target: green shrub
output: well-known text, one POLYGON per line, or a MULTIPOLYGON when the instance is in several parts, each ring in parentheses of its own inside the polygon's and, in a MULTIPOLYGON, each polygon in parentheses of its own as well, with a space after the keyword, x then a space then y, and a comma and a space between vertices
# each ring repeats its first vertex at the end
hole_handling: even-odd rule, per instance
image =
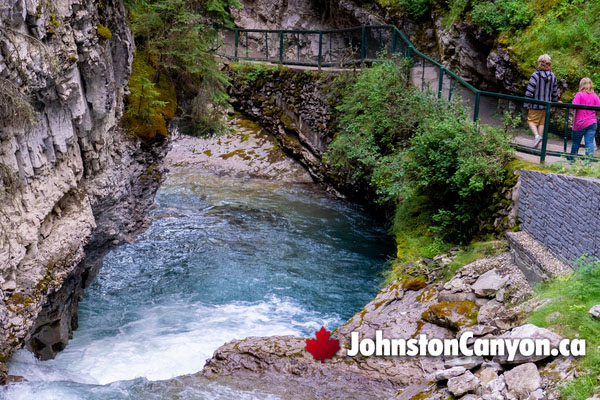
MULTIPOLYGON (((350 90, 346 91, 337 109, 340 115, 338 132, 323 159, 337 175, 348 181, 371 187, 379 203, 406 214, 403 204, 416 204, 428 221, 422 221, 430 232, 426 237, 439 238, 451 243, 466 243, 479 232, 482 215, 493 202, 493 194, 503 183, 508 171, 504 168, 512 156, 508 137, 499 129, 476 125, 468 119, 464 110, 458 103, 442 103, 429 94, 423 93, 408 84, 405 64, 383 63, 364 70, 350 90)), ((398 238, 403 228, 396 227, 394 231, 398 238)))
POLYGON ((472 18, 473 22, 483 27, 487 33, 491 33, 503 31, 510 29, 519 29, 527 25, 532 19, 535 13, 530 9, 526 0, 498 0, 494 1, 485 1, 477 4, 473 7, 472 14, 472 18))
POLYGON ((383 63, 364 70, 348 91, 344 92, 338 108, 340 133, 336 137, 325 156, 325 161, 341 176, 350 181, 366 180, 368 185, 374 179, 372 183, 381 196, 378 200, 382 203, 396 199, 398 192, 394 187, 401 172, 397 170, 399 152, 406 144, 423 115, 433 111, 436 107, 431 101, 423 101, 424 97, 419 91, 407 89, 406 67, 401 63, 383 63), (387 166, 380 166, 383 162, 387 166))
POLYGON ((467 242, 478 232, 480 225, 478 218, 485 209, 493 203, 492 196, 501 185, 507 175, 505 167, 512 157, 508 136, 498 129, 469 122, 459 106, 442 108, 433 118, 426 118, 416 131, 406 152, 403 166, 405 177, 405 188, 406 192, 427 196, 435 212, 432 218, 434 222, 434 230, 443 238, 452 242, 467 242))

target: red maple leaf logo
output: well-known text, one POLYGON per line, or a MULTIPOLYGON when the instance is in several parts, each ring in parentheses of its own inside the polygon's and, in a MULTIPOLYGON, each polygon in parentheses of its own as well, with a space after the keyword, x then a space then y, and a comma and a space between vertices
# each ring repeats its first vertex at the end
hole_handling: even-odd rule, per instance
POLYGON ((316 334, 316 339, 307 339, 305 349, 309 351, 313 355, 314 359, 321 359, 322 364, 326 358, 332 358, 340 348, 339 344, 339 340, 333 339, 329 340, 330 332, 326 330, 323 325, 320 330, 315 332, 316 334))

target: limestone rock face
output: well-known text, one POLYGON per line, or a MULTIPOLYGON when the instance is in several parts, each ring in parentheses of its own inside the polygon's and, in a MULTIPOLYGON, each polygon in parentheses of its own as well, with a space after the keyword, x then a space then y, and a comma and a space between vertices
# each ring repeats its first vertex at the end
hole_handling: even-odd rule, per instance
POLYGON ((126 22, 126 13, 121 0, 94 1, 90 0, 4 0, 0 8, 0 151, 0 364, 24 343, 42 359, 50 358, 63 349, 77 324, 77 304, 84 288, 93 280, 104 255, 111 247, 131 240, 150 224, 145 217, 161 179, 160 161, 165 145, 144 145, 127 137, 118 127, 131 68, 134 44, 126 22), (99 25, 109 28, 111 38, 101 37, 97 32, 99 25))

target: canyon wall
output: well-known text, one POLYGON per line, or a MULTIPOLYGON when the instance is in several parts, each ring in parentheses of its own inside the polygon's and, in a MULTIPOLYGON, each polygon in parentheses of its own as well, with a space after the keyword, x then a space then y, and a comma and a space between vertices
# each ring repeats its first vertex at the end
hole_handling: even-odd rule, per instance
POLYGON ((126 23, 126 12, 120 0, 1 0, 0 5, 0 94, 3 104, 0 108, 0 297, 0 366, 24 343, 42 359, 48 359, 64 348, 77 324, 77 303, 97 272, 103 257, 112 247, 131 240, 150 224, 144 215, 151 206, 162 176, 160 162, 165 150, 165 144, 148 145, 131 138, 119 128, 135 44, 126 23))

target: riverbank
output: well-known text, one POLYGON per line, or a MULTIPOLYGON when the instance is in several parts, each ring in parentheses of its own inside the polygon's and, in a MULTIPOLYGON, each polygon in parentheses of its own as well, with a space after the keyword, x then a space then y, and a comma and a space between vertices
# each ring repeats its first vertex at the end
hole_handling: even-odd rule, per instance
POLYGON ((255 179, 275 180, 279 182, 308 184, 314 182, 307 171, 295 160, 287 156, 278 144, 276 139, 257 124, 236 113, 229 116, 227 121, 230 131, 223 136, 208 138, 193 137, 181 135, 173 139, 173 146, 166 159, 166 167, 173 173, 211 173, 221 176, 243 179, 255 179))
MULTIPOLYGON (((206 160, 199 160, 191 169, 171 164, 165 181, 157 194, 155 207, 149 215, 153 225, 136 240, 108 254, 96 280, 87 291, 79 309, 79 326, 68 346, 53 360, 41 361, 25 350, 19 351, 9 364, 11 374, 23 380, 0 389, 0 398, 13 400, 33 398, 104 399, 158 399, 178 397, 184 399, 269 399, 286 398, 270 391, 267 385, 222 378, 192 379, 185 375, 199 372, 217 348, 226 342, 251 336, 290 335, 297 337, 308 336, 322 325, 332 329, 347 320, 375 295, 381 280, 382 267, 393 248, 393 241, 382 228, 358 206, 329 196, 318 186, 300 178, 296 181, 248 177, 240 172, 250 160, 241 159, 235 165, 240 177, 204 171, 206 160)), ((252 137, 243 140, 214 138, 214 144, 193 137, 173 141, 173 150, 180 153, 188 149, 215 149, 231 140, 230 147, 217 154, 215 162, 225 161, 217 155, 236 150, 233 142, 252 143, 252 137)), ((296 173, 295 164, 280 153, 283 161, 296 173)), ((265 149, 272 149, 272 144, 265 142, 265 149)))

